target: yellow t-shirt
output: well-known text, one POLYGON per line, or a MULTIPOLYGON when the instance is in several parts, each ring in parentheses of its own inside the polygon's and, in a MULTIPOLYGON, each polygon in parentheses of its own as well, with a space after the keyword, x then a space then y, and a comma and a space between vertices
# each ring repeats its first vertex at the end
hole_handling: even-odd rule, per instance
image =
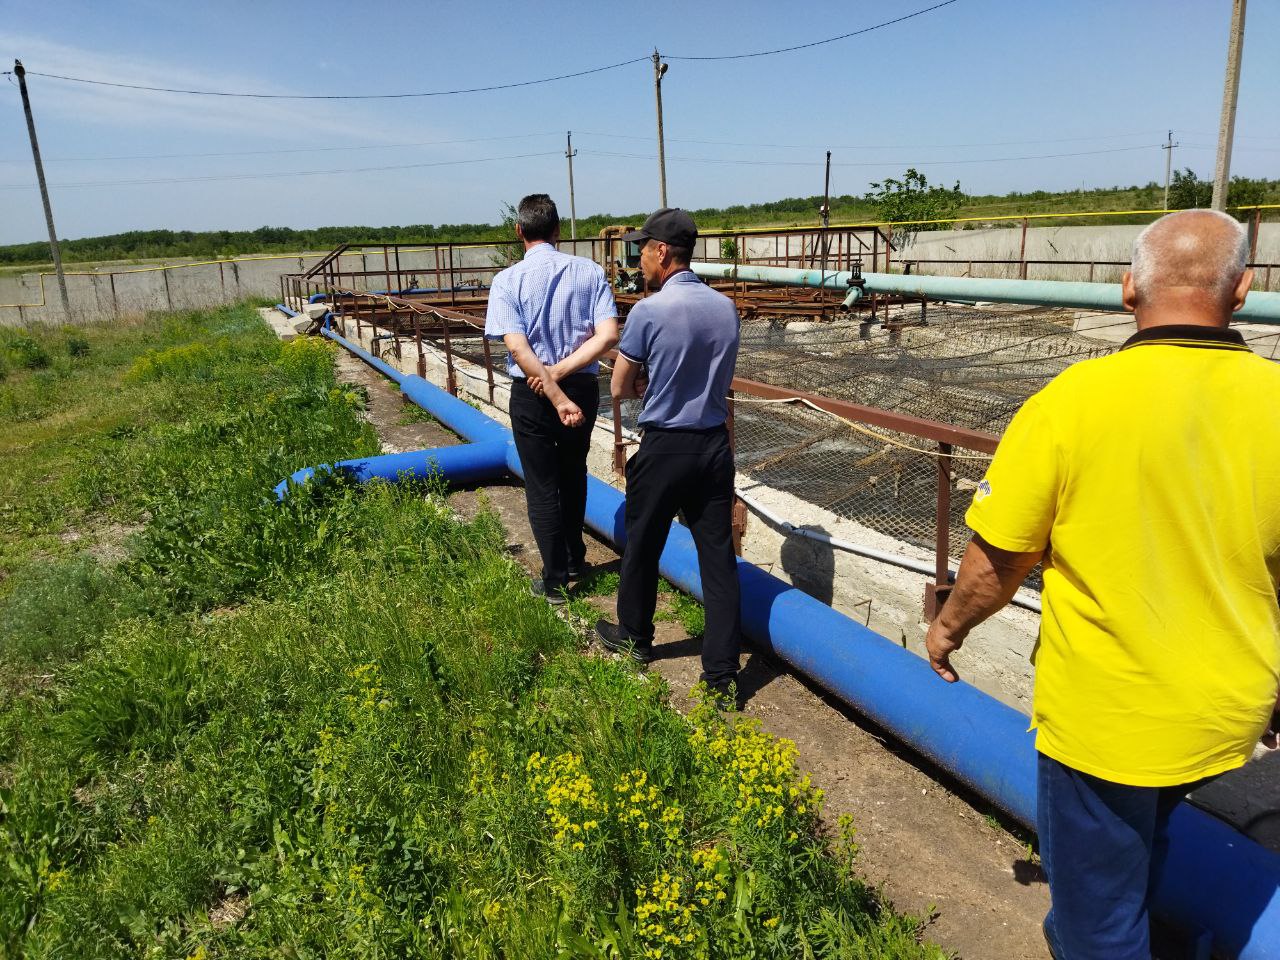
POLYGON ((1114 782, 1138 786, 1178 785, 1235 768, 1246 761, 1272 713, 1280 668, 1280 365, 1253 355, 1235 331, 1168 325, 1141 331, 1113 356, 1074 364, 1028 401, 1011 422, 966 518, 971 527, 995 548, 1030 553, 1047 547, 1032 722, 1039 751, 1075 769, 1114 782))

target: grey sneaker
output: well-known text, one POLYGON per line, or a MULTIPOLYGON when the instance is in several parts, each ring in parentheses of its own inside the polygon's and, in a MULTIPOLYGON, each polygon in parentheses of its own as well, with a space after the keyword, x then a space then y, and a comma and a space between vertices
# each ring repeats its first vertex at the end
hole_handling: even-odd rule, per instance
POLYGON ((596 622, 595 629, 597 637, 602 645, 607 649, 628 656, 634 661, 643 665, 649 664, 652 659, 652 643, 638 643, 624 633, 619 626, 602 619, 596 622))

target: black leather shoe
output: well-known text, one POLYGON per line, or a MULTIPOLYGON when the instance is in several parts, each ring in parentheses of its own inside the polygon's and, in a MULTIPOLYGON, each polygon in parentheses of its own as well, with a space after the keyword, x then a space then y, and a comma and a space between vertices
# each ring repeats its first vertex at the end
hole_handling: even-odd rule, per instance
POLYGON ((607 649, 628 656, 636 662, 645 665, 649 664, 652 659, 652 643, 638 643, 624 633, 619 626, 604 620, 599 620, 595 626, 596 635, 602 645, 607 649))
POLYGON ((532 582, 531 589, 534 596, 543 597, 550 604, 556 606, 564 605, 567 601, 564 586, 549 588, 544 580, 538 579, 532 582))
POLYGON ((580 581, 590 575, 592 569, 591 564, 585 560, 578 563, 570 563, 568 567, 568 579, 574 581, 580 581))

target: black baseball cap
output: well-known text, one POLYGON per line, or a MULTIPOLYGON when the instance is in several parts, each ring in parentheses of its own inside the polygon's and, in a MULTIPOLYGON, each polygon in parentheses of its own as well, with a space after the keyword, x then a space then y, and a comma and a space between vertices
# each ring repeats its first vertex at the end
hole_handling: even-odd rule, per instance
POLYGON ((640 242, 650 239, 656 240, 678 247, 693 248, 698 238, 698 231, 696 225, 690 215, 680 208, 662 208, 651 214, 646 220, 642 227, 624 234, 622 239, 629 242, 640 242))

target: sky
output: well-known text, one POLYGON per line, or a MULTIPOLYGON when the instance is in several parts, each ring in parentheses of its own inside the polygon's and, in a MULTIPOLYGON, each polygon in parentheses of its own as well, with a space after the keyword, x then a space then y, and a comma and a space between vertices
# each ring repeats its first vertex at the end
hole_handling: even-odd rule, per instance
MULTIPOLYGON (((678 59, 750 53, 822 40, 916 13, 940 0, 689 3, 468 3, 193 0, 0 0, 0 70, 25 65, 59 237, 72 238, 141 229, 231 229, 499 221, 503 205, 531 192, 549 192, 569 214, 565 136, 572 129, 577 212, 630 214, 659 207, 652 51, 670 59, 663 86, 669 204, 693 209, 821 194, 825 150, 833 151, 832 194, 863 194, 871 183, 915 167, 930 178, 975 193, 1092 188, 1164 180, 1166 131, 1175 132, 1174 165, 1212 178, 1231 6, 1230 0, 964 0, 846 39, 776 55, 724 60, 678 59), (42 73, 149 86, 267 94, 343 95, 429 92, 516 83, 635 60, 632 64, 569 79, 491 92, 376 100, 301 100, 210 97, 95 86, 31 75, 42 73)), ((1247 15, 1232 174, 1280 178, 1280 1, 1253 0, 1247 15)), ((43 240, 46 235, 16 80, 0 77, 0 244, 43 240)))

